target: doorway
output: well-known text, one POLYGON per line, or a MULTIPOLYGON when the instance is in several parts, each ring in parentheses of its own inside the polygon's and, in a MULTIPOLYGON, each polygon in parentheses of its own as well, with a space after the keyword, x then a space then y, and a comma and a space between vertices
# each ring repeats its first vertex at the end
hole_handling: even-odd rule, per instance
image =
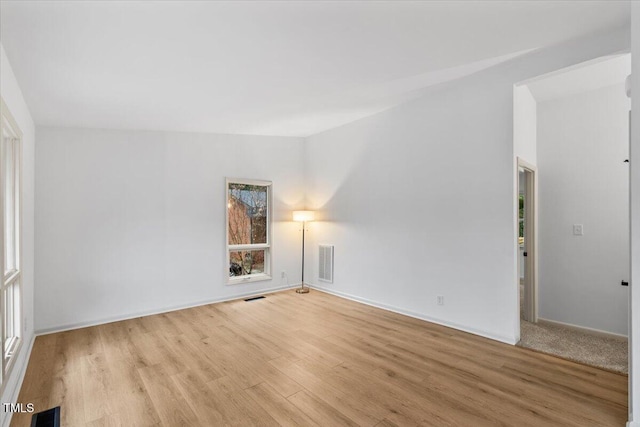
POLYGON ((629 244, 628 191, 628 115, 630 102, 625 93, 624 81, 631 71, 631 60, 628 54, 621 53, 601 58, 521 82, 514 86, 514 150, 516 169, 514 190, 517 273, 516 279, 519 301, 519 346, 622 373, 627 373, 629 244))
POLYGON ((537 323, 537 298, 536 263, 536 168, 518 157, 518 190, 519 222, 518 243, 519 251, 518 274, 519 279, 520 319, 533 323, 537 323))

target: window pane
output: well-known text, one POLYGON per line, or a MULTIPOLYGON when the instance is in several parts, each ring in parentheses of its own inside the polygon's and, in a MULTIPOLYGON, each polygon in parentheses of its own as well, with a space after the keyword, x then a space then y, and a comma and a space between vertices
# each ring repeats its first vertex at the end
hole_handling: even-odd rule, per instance
POLYGON ((13 337, 20 337, 20 326, 21 325, 20 318, 20 280, 18 277, 11 286, 12 290, 12 333, 13 337))
POLYGON ((5 243, 5 274, 16 269, 16 225, 15 216, 16 212, 15 187, 15 154, 14 149, 15 145, 10 138, 5 138, 4 168, 4 181, 5 185, 4 192, 4 221, 5 243))
POLYGON ((242 184, 238 183, 230 183, 228 190, 228 209, 229 221, 228 228, 230 245, 249 244, 267 244, 267 203, 268 199, 266 186, 242 184))
POLYGON ((13 335, 13 317, 14 319, 13 310, 13 288, 11 285, 4 289, 4 329, 5 327, 4 334, 5 340, 3 344, 3 354, 6 354, 10 342, 13 335))
POLYGON ((239 276, 245 276, 253 274, 258 274, 265 273, 265 264, 266 250, 254 250, 252 251, 230 251, 230 258, 229 275, 230 277, 239 276))
POLYGON ((17 345, 17 339, 20 335, 20 310, 19 312, 20 293, 19 280, 15 280, 4 289, 4 308, 2 321, 4 329, 4 335, 5 339, 3 345, 3 354, 6 356, 8 352, 13 350, 13 346, 17 345))

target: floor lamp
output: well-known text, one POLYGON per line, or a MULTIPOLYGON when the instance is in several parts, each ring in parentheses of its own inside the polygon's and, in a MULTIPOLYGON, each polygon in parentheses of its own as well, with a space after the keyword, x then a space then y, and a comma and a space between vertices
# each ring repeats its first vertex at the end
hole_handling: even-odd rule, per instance
POLYGON ((297 222, 302 222, 302 276, 301 287, 295 290, 298 293, 309 293, 309 287, 304 285, 304 260, 305 238, 305 228, 306 222, 315 220, 315 216, 313 211, 302 210, 300 211, 293 211, 293 220, 297 222))

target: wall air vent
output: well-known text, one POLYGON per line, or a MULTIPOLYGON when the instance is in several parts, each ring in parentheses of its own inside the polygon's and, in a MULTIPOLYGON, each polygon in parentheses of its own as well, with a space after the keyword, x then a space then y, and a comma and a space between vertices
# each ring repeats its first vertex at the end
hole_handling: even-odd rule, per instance
POLYGON ((334 250, 334 245, 319 245, 319 262, 318 279, 324 282, 333 283, 333 272, 334 250))

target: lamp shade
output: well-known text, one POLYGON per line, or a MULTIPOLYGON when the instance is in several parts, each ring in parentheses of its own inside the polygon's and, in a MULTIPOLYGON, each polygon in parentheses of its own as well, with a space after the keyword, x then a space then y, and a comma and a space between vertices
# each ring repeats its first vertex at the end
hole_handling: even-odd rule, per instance
POLYGON ((301 210, 299 211, 293 211, 293 220, 299 222, 313 221, 315 218, 315 211, 301 210))

